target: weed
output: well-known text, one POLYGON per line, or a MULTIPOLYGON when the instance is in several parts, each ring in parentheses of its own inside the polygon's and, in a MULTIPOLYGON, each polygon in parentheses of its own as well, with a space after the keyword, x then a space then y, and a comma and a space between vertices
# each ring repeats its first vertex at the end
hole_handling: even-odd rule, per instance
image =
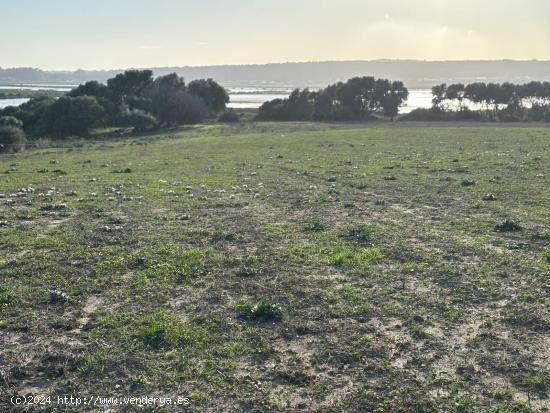
POLYGON ((305 231, 310 232, 321 232, 326 230, 326 227, 322 222, 318 221, 313 221, 307 223, 303 226, 305 231))
POLYGON ((373 226, 364 224, 349 229, 344 231, 342 235, 344 238, 350 241, 356 242, 362 245, 367 244, 372 241, 372 237, 375 231, 373 226))
POLYGON ((0 307, 10 307, 14 306, 20 302, 17 296, 15 288, 7 285, 0 285, 0 307))
POLYGON ((134 171, 130 168, 125 168, 123 169, 117 169, 113 170, 113 173, 120 174, 128 174, 133 172, 134 171))
POLYGON ((284 318, 284 311, 280 305, 273 303, 266 299, 262 299, 255 303, 243 303, 238 306, 238 309, 240 317, 248 321, 264 322, 279 321, 284 318))
POLYGON ((518 232, 523 230, 523 227, 517 222, 512 220, 506 219, 505 221, 500 224, 495 225, 495 230, 499 232, 518 232))
POLYGON ((172 315, 166 312, 158 312, 148 319, 145 326, 138 330, 135 338, 146 347, 154 349, 184 348, 189 346, 202 347, 213 339, 207 328, 175 319, 172 315))

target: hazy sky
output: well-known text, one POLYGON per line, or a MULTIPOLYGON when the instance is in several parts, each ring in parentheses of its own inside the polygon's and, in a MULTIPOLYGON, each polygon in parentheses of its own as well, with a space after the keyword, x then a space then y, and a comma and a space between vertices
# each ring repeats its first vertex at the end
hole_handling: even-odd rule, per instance
POLYGON ((550 0, 252 0, 18 0, 0 2, 0 67, 29 66, 52 69, 111 68, 256 63, 293 61, 344 60, 362 60, 386 58, 410 58, 434 60, 453 59, 550 59, 550 0))

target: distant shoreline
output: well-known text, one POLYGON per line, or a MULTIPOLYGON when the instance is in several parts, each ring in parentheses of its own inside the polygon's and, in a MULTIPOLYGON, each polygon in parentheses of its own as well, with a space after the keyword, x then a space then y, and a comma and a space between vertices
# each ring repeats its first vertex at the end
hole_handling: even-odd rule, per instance
MULTIPOLYGON (((501 83, 505 82, 524 83, 531 81, 550 81, 550 60, 481 60, 447 61, 393 60, 371 60, 361 61, 348 61, 298 62, 239 65, 221 65, 170 67, 152 67, 155 77, 175 72, 187 81, 202 78, 212 78, 228 88, 258 87, 263 88, 310 88, 321 87, 356 76, 372 76, 402 81, 411 89, 427 88, 440 83, 470 83, 478 81, 501 83)), ((73 71, 51 70, 42 70, 34 68, 0 68, 0 84, 46 84, 66 87, 92 80, 103 82, 119 73, 125 69, 105 70, 77 70, 73 71)))

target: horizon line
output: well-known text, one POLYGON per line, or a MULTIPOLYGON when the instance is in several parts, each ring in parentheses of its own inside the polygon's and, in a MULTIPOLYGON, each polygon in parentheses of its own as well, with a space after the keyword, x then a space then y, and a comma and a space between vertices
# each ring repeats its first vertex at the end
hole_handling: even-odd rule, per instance
POLYGON ((546 63, 550 63, 550 58, 546 59, 540 59, 536 58, 530 59, 512 59, 508 58, 494 59, 413 59, 391 58, 380 58, 382 59, 322 60, 317 61, 313 60, 255 63, 227 64, 181 65, 183 66, 173 65, 157 66, 145 67, 107 68, 79 68, 75 69, 43 68, 32 66, 20 66, 4 67, 0 66, 0 70, 33 69, 48 72, 77 72, 81 71, 88 72, 92 71, 99 72, 134 70, 176 69, 195 68, 205 68, 226 67, 230 66, 235 67, 281 65, 304 64, 348 63, 367 63, 390 62, 409 62, 432 63, 494 63, 503 62, 526 63, 531 62, 546 63))

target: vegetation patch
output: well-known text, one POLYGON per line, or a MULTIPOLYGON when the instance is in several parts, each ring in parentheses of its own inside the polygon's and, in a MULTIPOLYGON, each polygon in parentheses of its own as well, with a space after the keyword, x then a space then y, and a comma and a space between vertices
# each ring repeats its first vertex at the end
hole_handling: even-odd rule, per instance
POLYGON ((203 347, 209 343, 212 339, 212 335, 206 327, 193 324, 175 319, 173 315, 165 312, 159 312, 148 319, 145 326, 140 329, 136 335, 136 339, 144 346, 155 350, 166 349, 182 349, 190 346, 198 348, 203 347))
POLYGON ((254 303, 246 302, 239 305, 237 309, 240 317, 248 321, 263 322, 277 322, 282 320, 285 314, 281 306, 266 299, 262 299, 254 303))
POLYGON ((523 228, 518 222, 513 220, 508 219, 495 226, 495 230, 499 232, 518 232, 523 230, 523 228))

